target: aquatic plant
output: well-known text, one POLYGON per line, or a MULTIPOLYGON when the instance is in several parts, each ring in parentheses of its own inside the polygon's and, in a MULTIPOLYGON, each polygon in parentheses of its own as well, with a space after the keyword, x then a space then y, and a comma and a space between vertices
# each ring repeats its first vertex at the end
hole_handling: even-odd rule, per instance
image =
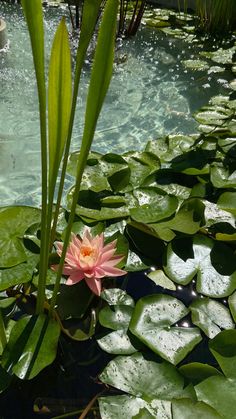
MULTIPOLYGON (((77 283, 84 279, 86 283, 93 293, 99 296, 101 294, 102 284, 101 279, 107 276, 112 277, 120 276, 126 274, 126 272, 116 267, 117 264, 122 261, 123 256, 115 255, 116 249, 116 241, 113 241, 104 246, 104 237, 103 233, 94 237, 91 236, 88 229, 86 229, 81 240, 74 234, 72 232, 72 238, 67 250, 65 258, 65 263, 63 269, 63 275, 70 275, 66 282, 66 285, 72 285, 77 283)), ((62 242, 56 242, 55 245, 59 256, 61 256, 63 247, 62 242)), ((57 266, 53 266, 53 269, 57 270, 57 266)))
POLYGON ((208 32, 216 34, 220 36, 225 33, 231 31, 236 28, 236 6, 234 0, 196 0, 196 12, 200 19, 200 28, 208 32))
MULTIPOLYGON (((32 47, 38 89, 41 135, 42 189, 42 210, 26 207, 12 207, 4 209, 5 225, 5 239, 1 243, 1 266, 11 273, 16 269, 14 276, 5 283, 1 280, 1 289, 6 291, 15 300, 15 287, 19 287, 19 293, 23 292, 21 283, 28 283, 28 296, 34 291, 36 296, 34 313, 20 318, 15 324, 7 345, 8 336, 1 317, 2 328, 1 332, 2 366, 8 378, 2 384, 4 389, 14 374, 21 378, 32 378, 53 361, 56 355, 57 344, 60 333, 60 324, 55 320, 54 312, 61 280, 63 266, 75 213, 72 207, 64 237, 64 243, 56 276, 53 281, 54 286, 48 303, 46 295, 46 286, 48 279, 49 257, 54 242, 71 138, 81 70, 89 43, 94 30, 101 1, 86 0, 84 4, 84 13, 80 39, 77 53, 73 92, 72 89, 71 62, 68 35, 64 18, 56 31, 52 47, 49 67, 48 90, 46 88, 46 82, 44 56, 44 38, 42 0, 22 0, 22 5, 28 26, 32 47), (40 232, 40 240, 36 242, 36 255, 31 247, 27 251, 20 238, 23 232, 34 224, 40 232), (53 205, 56 183, 62 158, 63 162, 56 205, 53 205), (31 356, 23 361, 23 354, 30 349, 31 356), (9 222, 14 224, 14 234, 9 227, 9 222), (19 266, 22 275, 16 274, 19 266), (19 340, 24 340, 23 344, 19 346, 19 340), (46 307, 50 315, 44 313, 46 307), (42 355, 46 349, 47 356, 42 355), (34 278, 34 284, 30 281, 34 278)), ((83 136, 80 155, 77 166, 77 179, 72 206, 76 207, 81 180, 101 108, 111 78, 113 59, 118 1, 107 0, 99 32, 89 86, 83 136)))
MULTIPOLYGON (((69 343, 65 357, 74 366, 78 361, 71 356, 71 341, 96 341, 101 351, 114 357, 99 375, 99 385, 104 384, 104 393, 96 395, 85 410, 83 417, 98 397, 102 419, 147 418, 189 419, 199 417, 234 419, 236 376, 235 372, 236 356, 235 334, 236 306, 236 232, 235 217, 236 213, 235 130, 236 101, 232 95, 214 97, 209 105, 196 113, 195 118, 199 121, 201 133, 192 136, 172 135, 147 143, 142 151, 130 151, 121 155, 113 153, 102 154, 89 152, 97 119, 111 75, 114 41, 114 31, 117 9, 114 0, 108 2, 104 13, 88 96, 85 128, 81 150, 71 154, 67 165, 80 74, 83 60, 93 29, 90 19, 95 22, 99 4, 91 0, 87 0, 87 13, 80 41, 73 95, 70 88, 68 39, 64 21, 60 24, 53 43, 49 73, 48 106, 49 130, 46 125, 46 94, 43 53, 42 8, 38 1, 23 1, 31 33, 40 99, 43 167, 47 168, 49 155, 49 167, 43 179, 43 210, 29 207, 9 207, 0 209, 0 290, 5 292, 0 295, 0 388, 2 392, 15 379, 32 379, 56 358, 59 339, 62 346, 64 334, 69 343), (81 261, 93 265, 97 247, 101 247, 100 262, 115 264, 131 273, 122 282, 113 278, 100 294, 100 280, 93 289, 100 299, 90 289, 88 281, 80 281, 72 287, 66 286, 63 274, 69 274, 75 248, 81 248, 83 242, 86 246, 81 261), (134 299, 129 284, 132 272, 145 271, 144 280, 150 295, 145 295, 136 277, 134 289, 142 295, 134 299), (75 184, 67 196, 67 208, 61 208, 60 203, 66 169, 75 179, 75 184), (64 154, 62 176, 56 206, 52 205, 57 172, 64 154), (202 348, 196 352, 200 343, 205 341, 204 354, 213 355, 207 365, 202 348), (48 268, 57 265, 57 274, 48 268), (122 262, 119 255, 124 255, 122 262)), ((88 355, 87 364, 97 358, 88 355)), ((109 273, 107 267, 99 275, 109 273)), ((79 414, 81 409, 68 415, 79 414)))

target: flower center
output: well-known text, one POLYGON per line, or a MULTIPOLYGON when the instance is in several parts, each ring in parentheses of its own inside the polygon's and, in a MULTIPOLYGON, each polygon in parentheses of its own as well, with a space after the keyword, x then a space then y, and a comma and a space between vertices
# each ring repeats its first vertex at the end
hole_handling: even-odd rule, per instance
POLYGON ((95 250, 90 247, 86 246, 82 246, 81 249, 81 253, 83 257, 88 257, 93 256, 94 251, 95 250))

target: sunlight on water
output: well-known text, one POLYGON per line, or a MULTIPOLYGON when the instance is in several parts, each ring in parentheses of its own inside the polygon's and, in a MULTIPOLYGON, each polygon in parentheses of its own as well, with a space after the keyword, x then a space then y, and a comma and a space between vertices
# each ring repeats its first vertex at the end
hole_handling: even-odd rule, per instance
MULTIPOLYGON (((118 49, 112 82, 98 124, 93 149, 102 152, 122 152, 132 149, 141 149, 147 140, 157 138, 166 134, 175 133, 187 134, 195 132, 198 126, 190 114, 207 102, 213 93, 224 92, 225 85, 216 82, 213 77, 187 71, 181 65, 181 60, 191 57, 193 47, 179 40, 169 39, 163 34, 143 28, 136 37, 124 42, 123 47, 118 49)), ((0 52, 0 185, 1 205, 17 204, 40 205, 40 150, 37 93, 33 70, 33 66, 28 36, 22 13, 19 6, 2 3, 0 7, 0 14, 7 23, 9 46, 5 52, 0 52)), ((84 106, 89 78, 89 64, 83 73, 74 131, 72 150, 79 149, 83 125, 84 106)), ((67 9, 45 9, 46 51, 46 62, 49 63, 49 52, 53 33, 62 14, 67 14, 67 9)))

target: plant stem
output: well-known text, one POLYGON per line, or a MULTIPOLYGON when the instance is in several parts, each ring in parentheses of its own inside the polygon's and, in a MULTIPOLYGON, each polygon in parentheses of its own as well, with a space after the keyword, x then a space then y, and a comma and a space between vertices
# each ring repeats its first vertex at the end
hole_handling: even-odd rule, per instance
POLYGON ((1 308, 0 311, 0 339, 2 346, 3 350, 4 349, 7 343, 7 339, 6 334, 5 326, 3 318, 1 308))
POLYGON ((46 116, 46 93, 43 95, 39 95, 40 120, 41 140, 41 168, 42 190, 42 205, 41 228, 41 235, 40 258, 38 287, 36 314, 42 313, 44 304, 45 296, 46 273, 47 271, 47 239, 46 235, 47 231, 47 193, 48 189, 47 180, 47 139, 46 116))

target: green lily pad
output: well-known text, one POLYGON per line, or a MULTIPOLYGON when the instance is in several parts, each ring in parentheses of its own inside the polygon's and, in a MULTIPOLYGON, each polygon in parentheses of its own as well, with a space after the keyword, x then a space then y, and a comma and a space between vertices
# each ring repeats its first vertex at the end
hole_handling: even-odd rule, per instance
POLYGON ((152 280, 155 284, 169 290, 176 290, 176 287, 174 283, 166 276, 162 270, 154 270, 156 271, 152 271, 147 274, 147 277, 152 280))
POLYGON ((100 348, 106 352, 111 354, 120 355, 130 355, 138 351, 137 350, 134 346, 133 346, 127 333, 125 330, 119 329, 121 330, 116 330, 96 340, 100 348))
POLYGON ((178 199, 172 196, 164 195, 166 196, 156 195, 156 203, 151 205, 145 204, 131 210, 130 212, 132 219, 138 222, 153 223, 166 218, 170 216, 174 213, 178 206, 178 199))
POLYGON ((93 294, 89 288, 83 280, 78 283, 72 286, 62 285, 60 287, 60 291, 57 298, 57 310, 60 317, 63 320, 71 318, 75 318, 79 319, 83 317, 91 302, 93 294))
POLYGON ((233 318, 236 323, 236 292, 234 292, 230 297, 229 295, 228 301, 229 307, 233 318))
POLYGON ((118 356, 109 363, 99 377, 101 381, 131 395, 151 402, 153 399, 166 400, 170 400, 173 398, 177 398, 184 393, 183 390, 184 382, 183 378, 173 366, 165 362, 159 364, 152 361, 147 361, 139 352, 133 355, 125 357, 118 356))
POLYGON ((215 409, 220 416, 225 419, 236 419, 236 413, 234 407, 236 404, 236 380, 231 380, 221 377, 214 376, 207 379, 202 382, 195 387, 196 392, 198 400, 203 402, 215 409))
POLYGON ((131 317, 133 311, 133 307, 128 305, 117 305, 113 306, 107 306, 101 309, 99 313, 99 321, 101 325, 107 328, 115 330, 121 330, 119 329, 127 330, 128 328, 131 317))
POLYGON ((121 305, 134 307, 134 301, 125 291, 120 289, 121 288, 113 288, 111 289, 107 289, 103 290, 101 294, 101 298, 106 301, 109 305, 121 305))
POLYGON ((190 363, 180 366, 179 370, 183 376, 187 378, 189 381, 195 385, 208 378, 214 376, 222 376, 222 375, 219 370, 218 370, 210 365, 197 362, 192 362, 194 363, 190 363))
POLYGON ((143 297, 137 302, 130 323, 129 328, 133 334, 137 337, 151 349, 163 358, 167 360, 175 365, 181 361, 201 340, 201 336, 199 330, 196 328, 191 328, 169 327, 188 314, 188 309, 178 300, 173 297, 166 295, 153 295, 151 296, 143 297))
POLYGON ((13 287, 19 284, 25 283, 31 281, 34 271, 38 263, 39 259, 39 255, 33 255, 33 254, 27 258, 26 262, 22 263, 18 265, 8 269, 0 270, 0 291, 5 290, 10 287, 13 287))
POLYGON ((199 231, 200 227, 204 220, 204 212, 205 206, 201 200, 196 198, 192 198, 185 201, 181 206, 175 216, 167 221, 160 222, 155 224, 151 224, 152 228, 154 228, 158 235, 164 240, 169 241, 173 239, 175 235, 169 233, 178 232, 189 234, 194 234, 199 231))
POLYGON ((220 208, 233 214, 236 216, 236 192, 223 192, 225 193, 221 194, 217 202, 217 204, 220 208))
POLYGON ((202 110, 196 113, 195 114, 194 116, 197 121, 202 124, 209 125, 221 126, 228 117, 225 113, 214 110, 209 110, 211 109, 207 110, 202 110))
POLYGON ((181 400, 177 400, 172 402, 172 418, 175 419, 199 419, 199 416, 201 416, 205 419, 219 419, 223 417, 217 413, 217 411, 205 403, 201 402, 194 402, 188 399, 183 399, 181 400))
POLYGON ((192 322, 197 326, 211 339, 217 335, 223 329, 234 329, 235 325, 230 315, 228 308, 223 305, 217 301, 207 298, 203 298, 195 301, 191 304, 190 308, 192 315, 192 322))
POLYGON ((12 207, 2 208, 0 211, 0 266, 6 268, 14 266, 26 261, 27 257, 24 245, 22 239, 26 230, 33 224, 38 223, 41 217, 41 211, 36 208, 26 207, 22 207, 12 207))
POLYGON ((236 338, 236 330, 224 330, 213 339, 209 342, 209 348, 219 364, 223 372, 227 378, 236 380, 236 344, 235 346, 236 338))
POLYGON ((185 68, 198 71, 204 71, 208 69, 209 68, 209 64, 205 61, 201 60, 197 59, 199 60, 186 60, 182 61, 182 65, 183 64, 185 68))
POLYGON ((140 256, 130 250, 129 249, 128 256, 125 267, 123 268, 128 272, 137 272, 142 271, 148 268, 149 266, 143 262, 140 256))
POLYGON ((217 188, 235 188, 236 186, 236 170, 230 173, 223 165, 215 165, 211 167, 211 181, 213 185, 217 188))
POLYGON ((54 320, 45 315, 41 315, 39 316, 26 316, 17 321, 11 332, 9 341, 2 355, 2 364, 6 371, 17 376, 22 379, 32 379, 43 369, 54 361, 57 351, 57 346, 60 333, 60 325, 54 320))
POLYGON ((215 242, 209 238, 202 236, 194 236, 193 240, 188 239, 175 240, 168 245, 167 252, 167 261, 164 267, 166 274, 174 281, 180 284, 187 285, 197 274, 197 291, 207 296, 218 298, 224 297, 230 295, 236 288, 236 262, 231 248, 222 243, 215 242))
POLYGON ((111 396, 103 397, 99 398, 99 406, 100 412, 102 419, 122 419, 126 418, 133 419, 147 419, 161 417, 167 419, 171 419, 171 403, 168 401, 163 401, 155 400, 155 405, 152 400, 152 404, 156 407, 152 407, 150 402, 146 402, 145 400, 134 396, 122 395, 120 396, 111 396))

